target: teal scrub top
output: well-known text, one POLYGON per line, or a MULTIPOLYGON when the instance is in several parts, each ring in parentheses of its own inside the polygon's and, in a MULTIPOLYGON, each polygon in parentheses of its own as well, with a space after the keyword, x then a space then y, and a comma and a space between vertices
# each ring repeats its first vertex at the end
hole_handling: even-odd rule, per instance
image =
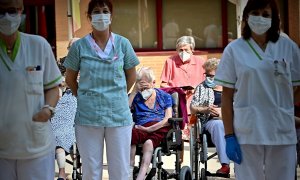
POLYGON ((75 123, 79 125, 84 125, 100 127, 112 127, 127 126, 132 124, 132 118, 129 107, 128 102, 127 87, 125 74, 124 70, 132 68, 138 65, 139 61, 128 39, 116 34, 112 33, 113 43, 112 48, 107 57, 101 58, 91 46, 88 40, 89 35, 75 42, 72 46, 67 56, 64 64, 66 68, 71 69, 80 73, 77 101, 78 105, 75 119, 75 123))

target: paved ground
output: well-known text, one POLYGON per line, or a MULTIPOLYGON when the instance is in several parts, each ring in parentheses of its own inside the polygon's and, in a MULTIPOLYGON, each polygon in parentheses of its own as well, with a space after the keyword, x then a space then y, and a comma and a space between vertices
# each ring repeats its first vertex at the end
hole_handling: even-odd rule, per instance
MULTIPOLYGON (((163 160, 164 164, 163 167, 166 169, 174 170, 175 155, 170 155, 172 156, 163 156, 163 160)), ((208 161, 208 170, 213 173, 214 172, 221 167, 217 159, 217 157, 214 157, 214 158, 208 161)), ((182 166, 186 166, 184 165, 190 166, 189 144, 190 143, 185 143, 185 146, 184 161, 182 165, 182 166)), ((230 164, 231 169, 230 174, 231 175, 230 178, 223 178, 213 177, 209 177, 208 180, 235 180, 234 176, 234 172, 233 163, 230 164)), ((104 165, 103 180, 109 180, 108 175, 107 167, 108 166, 104 165)), ((69 174, 68 179, 70 179, 71 180, 72 166, 71 166, 67 164, 66 171, 69 174)), ((209 148, 209 154, 212 154, 216 150, 213 148, 209 148)), ((296 178, 300 180, 300 169, 298 168, 297 170, 298 178, 296 178)), ((106 163, 106 159, 104 155, 104 164, 107 164, 106 163)), ((56 166, 56 175, 58 171, 58 170, 56 166)), ((138 162, 138 159, 135 161, 138 162)))

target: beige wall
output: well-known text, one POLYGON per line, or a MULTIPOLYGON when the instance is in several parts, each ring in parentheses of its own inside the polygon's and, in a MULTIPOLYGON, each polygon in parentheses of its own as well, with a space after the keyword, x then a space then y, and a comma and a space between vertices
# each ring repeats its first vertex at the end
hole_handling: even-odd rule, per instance
POLYGON ((288 0, 288 21, 289 19, 288 26, 288 31, 290 38, 297 42, 297 43, 300 47, 300 23, 299 25, 300 17, 300 8, 296 8, 299 7, 300 7, 300 0, 288 0))
MULTIPOLYGON (((57 58, 63 57, 67 54, 68 36, 68 28, 67 7, 68 9, 67 2, 69 0, 55 0, 55 4, 56 18, 55 16, 56 24, 56 29, 57 51, 57 58)), ((289 20, 288 24, 290 37, 296 41, 300 46, 300 37, 299 12, 299 8, 293 8, 295 7, 299 7, 299 0, 288 0, 288 14, 289 20)), ((159 81, 160 74, 163 67, 164 60, 170 55, 159 55, 157 56, 139 56, 140 62, 141 60, 141 65, 153 67, 157 78, 159 81)), ((81 20, 81 29, 75 32, 75 37, 83 37, 91 31, 91 28, 86 16, 87 9, 89 0, 80 0, 81 20)), ((222 53, 208 53, 207 58, 214 57, 220 58, 222 53)))
MULTIPOLYGON (((67 52, 68 38, 68 33, 69 31, 67 14, 68 4, 67 5, 68 0, 55 0, 55 9, 56 13, 55 17, 56 23, 56 33, 57 57, 58 59, 65 56, 67 52)), ((75 33, 75 37, 82 37, 87 34, 91 31, 90 25, 86 17, 86 14, 89 0, 82 0, 80 1, 81 21, 81 28, 77 31, 75 33)))

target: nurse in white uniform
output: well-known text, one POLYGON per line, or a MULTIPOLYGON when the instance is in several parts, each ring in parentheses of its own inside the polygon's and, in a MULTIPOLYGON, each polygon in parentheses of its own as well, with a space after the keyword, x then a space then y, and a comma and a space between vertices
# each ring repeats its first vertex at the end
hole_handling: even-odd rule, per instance
POLYGON ((54 113, 54 107, 58 100, 59 91, 58 86, 61 81, 61 75, 56 63, 51 47, 47 41, 41 37, 27 34, 17 31, 21 21, 21 15, 23 8, 23 0, 1 0, 0 3, 0 180, 33 180, 38 179, 49 180, 53 180, 55 175, 54 156, 55 145, 51 127, 49 120, 54 113))
POLYGON ((217 70, 215 79, 216 83, 223 86, 222 103, 222 114, 225 128, 226 150, 227 156, 235 163, 236 180, 293 180, 295 175, 296 153, 296 137, 294 117, 294 98, 300 94, 293 94, 293 89, 299 88, 300 84, 300 54, 298 46, 288 38, 279 35, 279 28, 280 22, 278 8, 274 0, 249 0, 243 12, 243 20, 244 26, 242 30, 242 38, 236 40, 229 44, 225 49, 219 66, 217 70))

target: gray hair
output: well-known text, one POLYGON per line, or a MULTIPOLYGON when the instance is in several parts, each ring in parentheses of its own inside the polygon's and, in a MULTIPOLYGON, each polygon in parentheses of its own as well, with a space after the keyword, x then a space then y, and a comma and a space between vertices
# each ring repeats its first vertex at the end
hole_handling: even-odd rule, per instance
POLYGON ((180 37, 178 40, 177 38, 176 47, 177 51, 178 49, 178 48, 184 45, 190 45, 190 46, 193 51, 195 47, 195 41, 193 37, 191 36, 184 36, 180 37))
POLYGON ((211 58, 209 59, 204 63, 202 67, 203 67, 205 71, 209 71, 216 70, 220 61, 220 59, 215 58, 211 58))
POLYGON ((142 67, 137 70, 136 80, 139 81, 142 79, 143 75, 145 75, 149 81, 149 82, 153 82, 155 79, 154 70, 153 72, 152 68, 148 67, 142 67))

